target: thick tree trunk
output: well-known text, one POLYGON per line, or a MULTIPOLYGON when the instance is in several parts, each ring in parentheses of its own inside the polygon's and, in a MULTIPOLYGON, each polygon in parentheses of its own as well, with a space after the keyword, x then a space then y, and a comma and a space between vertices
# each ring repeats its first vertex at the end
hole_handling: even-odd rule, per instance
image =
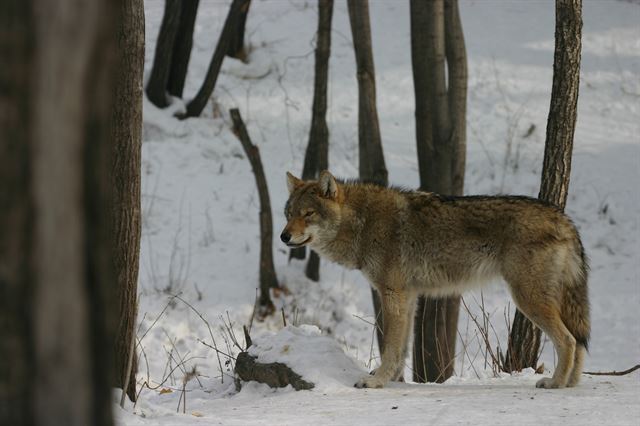
POLYGON ((234 126, 233 130, 238 137, 251 164, 256 181, 260 202, 260 227, 261 239, 260 262, 260 291, 259 304, 261 307, 263 315, 270 314, 275 309, 270 297, 270 289, 279 287, 273 261, 272 244, 272 233, 273 235, 270 201, 266 180, 260 158, 258 147, 254 145, 251 141, 238 109, 231 109, 230 113, 234 126))
POLYGON ((166 94, 167 86, 169 79, 170 71, 173 58, 174 46, 180 24, 181 6, 181 0, 165 0, 165 6, 163 18, 157 40, 153 64, 146 89, 147 96, 152 103, 158 107, 163 108, 168 106, 168 100, 166 94))
POLYGON ((3 59, 0 79, 0 152, 0 309, 0 424, 107 425, 112 423, 111 384, 114 316, 109 222, 108 157, 108 125, 116 28, 115 7, 105 1, 61 0, 55 3, 45 0, 3 2, 0 8, 0 55, 3 59))
MULTIPOLYGON (((358 119, 359 163, 359 176, 362 181, 372 182, 384 186, 388 185, 388 174, 385 163, 380 134, 376 103, 375 73, 372 48, 368 0, 348 0, 347 2, 356 59, 359 100, 358 119)), ((376 291, 372 287, 372 294, 377 335, 380 353, 382 353, 384 345, 384 329, 381 308, 381 302, 376 291)))
POLYGON ((244 40, 246 23, 249 10, 251 4, 251 0, 243 0, 240 11, 237 23, 234 27, 229 44, 227 52, 227 56, 235 58, 244 61, 247 59, 247 52, 244 45, 244 40))
POLYGON ((117 325, 115 344, 115 387, 125 388, 130 399, 134 402, 136 394, 136 385, 137 357, 131 346, 135 336, 136 307, 139 260, 141 213, 140 204, 142 108, 144 56, 145 40, 143 0, 134 0, 121 3, 121 11, 118 21, 118 59, 115 93, 110 130, 113 151, 111 170, 111 187, 113 191, 112 217, 114 234, 113 245, 114 260, 116 271, 116 289, 118 305, 117 325))
POLYGON ((34 200, 31 193, 32 177, 31 157, 33 153, 33 130, 34 118, 31 112, 36 94, 33 78, 37 58, 36 43, 38 39, 36 35, 37 24, 33 13, 34 3, 23 0, 0 2, 0 57, 4 58, 0 72, 0 129, 0 336, 0 395, 0 425, 34 424, 35 420, 32 377, 36 354, 32 347, 34 338, 32 331, 34 326, 33 307, 34 276, 30 256, 33 250, 34 200))
POLYGON ((197 117, 201 114, 212 94, 225 56, 237 25, 245 0, 233 0, 222 30, 215 50, 213 55, 204 81, 200 89, 194 98, 188 103, 185 117, 197 117))
MULTIPOLYGON (((467 86, 466 55, 457 1, 449 0, 446 6, 443 0, 428 2, 412 0, 410 4, 411 12, 411 43, 416 109, 416 134, 421 190, 437 192, 442 194, 461 195, 463 190, 466 147, 466 92, 467 86), (449 89, 445 72, 445 59, 449 75, 449 89)), ((458 296, 440 299, 419 298, 414 325, 414 382, 443 382, 453 374, 458 314, 460 301, 458 296)))
MULTIPOLYGON (((329 70, 329 62, 331 42, 331 24, 333 9, 333 0, 318 0, 318 8, 319 14, 316 49, 315 54, 315 71, 314 94, 310 135, 306 151, 302 175, 303 181, 317 178, 320 172, 328 169, 328 154, 329 132, 326 120, 327 104, 327 86, 329 70)), ((311 251, 306 270, 306 276, 314 281, 319 281, 319 271, 320 259, 316 252, 311 251)), ((297 248, 290 251, 290 258, 296 258, 301 259, 305 257, 305 247, 297 248)))
POLYGON ((414 338, 413 380, 418 383, 431 382, 442 383, 454 373, 455 348, 457 335, 457 321, 459 312, 460 298, 454 297, 437 299, 420 297, 415 317, 414 338))
MULTIPOLYGON (((555 54, 554 59, 552 91, 547 126, 544 157, 539 198, 552 203, 563 209, 566 205, 570 176, 574 132, 577 115, 577 104, 579 88, 579 77, 581 53, 582 7, 582 0, 556 0, 555 54)), ((505 357, 505 371, 518 371, 527 367, 536 368, 538 362, 541 331, 530 322, 520 311, 516 310, 509 340, 507 355, 505 357)))
POLYGON ((192 48, 194 27, 199 3, 199 0, 181 0, 181 6, 179 23, 172 50, 172 56, 167 85, 167 91, 171 95, 182 99, 185 81, 192 48))

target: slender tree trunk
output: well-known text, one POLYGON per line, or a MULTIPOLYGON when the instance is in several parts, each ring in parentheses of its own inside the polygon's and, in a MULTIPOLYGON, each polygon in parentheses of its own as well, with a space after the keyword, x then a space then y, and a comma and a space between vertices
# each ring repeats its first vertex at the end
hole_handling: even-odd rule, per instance
MULTIPOLYGON (((577 106, 579 87, 579 77, 581 54, 582 0, 556 0, 556 11, 555 45, 552 90, 547 126, 544 157, 539 198, 552 203, 564 210, 566 204, 570 175, 574 132, 577 115, 577 106)), ((509 340, 508 350, 505 359, 505 371, 518 371, 526 367, 537 368, 541 335, 541 331, 530 322, 520 311, 516 310, 509 340)))
MULTIPOLYGON (((467 86, 466 55, 457 2, 453 0, 438 0, 427 2, 412 0, 410 4, 411 10, 411 43, 416 109, 416 134, 421 190, 437 192, 442 194, 461 195, 463 190, 466 147, 466 96, 467 86), (445 72, 445 60, 448 71, 449 89, 445 72)), ((460 301, 459 296, 439 299, 420 298, 417 308, 414 329, 414 381, 443 382, 453 374, 458 314, 460 301)))
POLYGON ((180 25, 181 5, 181 0, 165 0, 165 6, 164 13, 157 41, 152 69, 149 78, 146 89, 147 96, 152 103, 158 107, 163 108, 169 105, 166 93, 173 58, 174 46, 180 25))
POLYGON ((201 114, 212 94, 225 56, 237 25, 245 0, 233 0, 228 14, 225 21, 224 25, 202 86, 196 95, 187 105, 187 109, 185 117, 197 117, 201 114))
POLYGON ((468 78, 466 48, 459 11, 458 0, 446 0, 445 5, 445 48, 448 76, 448 100, 451 123, 451 142, 453 146, 452 159, 452 194, 461 196, 464 192, 464 181, 466 166, 466 105, 468 78))
POLYGON ((116 273, 116 287, 118 306, 117 326, 115 344, 115 386, 122 388, 126 387, 126 393, 133 402, 136 395, 136 384, 137 358, 131 342, 135 339, 135 328, 141 216, 140 204, 142 107, 145 36, 143 0, 121 2, 121 9, 118 21, 118 60, 115 93, 110 130, 113 153, 112 158, 111 185, 113 192, 113 248, 116 273))
POLYGON ((244 40, 246 23, 249 10, 251 4, 251 0, 243 0, 240 11, 237 23, 234 27, 229 44, 227 52, 227 56, 235 58, 244 61, 247 59, 247 52, 244 45, 244 40))
MULTIPOLYGON (((378 120, 376 102, 375 73, 372 48, 368 0, 348 0, 347 3, 356 59, 359 100, 358 119, 359 163, 359 176, 362 181, 374 182, 385 187, 388 183, 388 175, 384 159, 378 120)), ((384 328, 381 309, 381 302, 376 291, 372 287, 372 294, 378 343, 381 354, 384 346, 384 328)))
POLYGON ((113 300, 110 234, 108 224, 108 140, 107 135, 116 29, 115 8, 108 1, 61 0, 55 3, 45 0, 11 0, 0 5, 0 55, 3 59, 0 75, 0 205, 0 332, 0 424, 107 425, 112 423, 111 387, 114 307, 113 300))
POLYGON ((180 98, 182 98, 185 81, 192 48, 194 27, 199 3, 199 0, 182 0, 179 23, 172 50, 172 58, 168 77, 167 90, 170 95, 180 98))
MULTIPOLYGON (((331 42, 331 24, 333 9, 333 0, 318 0, 318 11, 319 15, 315 59, 316 66, 315 71, 314 94, 310 135, 306 151, 302 176, 303 181, 317 178, 320 172, 328 169, 328 156, 329 132, 326 120, 327 104, 327 86, 329 70, 329 62, 331 42)), ((315 281, 319 281, 319 271, 320 259, 316 252, 311 251, 306 270, 306 276, 315 281)), ((290 257, 301 259, 305 257, 305 247, 291 250, 290 257)))
POLYGON ((252 143, 241 117, 238 109, 231 109, 230 113, 234 126, 233 130, 238 137, 251 164, 256 181, 260 202, 260 227, 261 239, 260 262, 260 292, 259 303, 262 309, 262 315, 266 315, 272 313, 275 309, 270 297, 270 289, 279 287, 273 261, 272 246, 273 248, 272 233, 273 235, 270 201, 266 180, 260 158, 258 147, 252 143))

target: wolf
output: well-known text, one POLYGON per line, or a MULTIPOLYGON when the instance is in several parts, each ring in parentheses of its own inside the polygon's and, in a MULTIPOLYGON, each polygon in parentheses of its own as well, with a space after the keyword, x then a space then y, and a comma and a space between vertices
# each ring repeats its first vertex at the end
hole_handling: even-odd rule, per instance
POLYGON ((368 183, 338 180, 329 171, 322 171, 318 180, 304 181, 287 172, 288 199, 284 211, 287 223, 280 237, 290 248, 308 246, 322 256, 345 267, 362 271, 381 297, 385 344, 379 368, 354 384, 360 388, 380 388, 402 374, 416 301, 419 296, 439 297, 455 295, 499 277, 506 282, 517 308, 552 339, 559 361, 552 377, 539 379, 535 386, 542 388, 559 388, 575 386, 579 382, 590 333, 589 305, 587 284, 588 264, 578 232, 571 220, 558 208, 537 199, 520 196, 443 196, 435 193, 390 188, 368 183))

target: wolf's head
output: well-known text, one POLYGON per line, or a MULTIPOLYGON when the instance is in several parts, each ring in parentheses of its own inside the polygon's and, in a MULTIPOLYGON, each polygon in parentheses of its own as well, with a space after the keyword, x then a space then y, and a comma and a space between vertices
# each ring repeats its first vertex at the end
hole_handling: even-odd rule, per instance
POLYGON ((314 247, 334 238, 339 228, 340 216, 340 210, 341 190, 334 177, 327 171, 323 171, 317 181, 303 181, 287 172, 287 184, 290 195, 284 210, 287 224, 280 236, 281 240, 290 247, 299 247, 309 244, 314 247))

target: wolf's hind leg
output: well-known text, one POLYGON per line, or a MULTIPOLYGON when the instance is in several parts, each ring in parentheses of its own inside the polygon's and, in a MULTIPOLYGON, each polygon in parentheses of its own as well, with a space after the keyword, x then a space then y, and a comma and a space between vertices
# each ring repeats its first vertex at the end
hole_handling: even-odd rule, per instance
POLYGON ((558 355, 558 362, 552 378, 542 378, 536 384, 537 388, 562 388, 568 385, 570 375, 574 368, 574 361, 576 350, 576 340, 561 320, 560 311, 555 301, 543 291, 538 292, 534 289, 541 287, 530 284, 518 288, 527 289, 526 294, 512 285, 512 294, 518 307, 532 322, 546 333, 552 341, 558 355))
POLYGON ((584 357, 586 353, 586 349, 582 344, 577 344, 576 346, 574 362, 573 368, 566 386, 568 387, 572 387, 576 386, 579 382, 581 377, 583 366, 584 357))

